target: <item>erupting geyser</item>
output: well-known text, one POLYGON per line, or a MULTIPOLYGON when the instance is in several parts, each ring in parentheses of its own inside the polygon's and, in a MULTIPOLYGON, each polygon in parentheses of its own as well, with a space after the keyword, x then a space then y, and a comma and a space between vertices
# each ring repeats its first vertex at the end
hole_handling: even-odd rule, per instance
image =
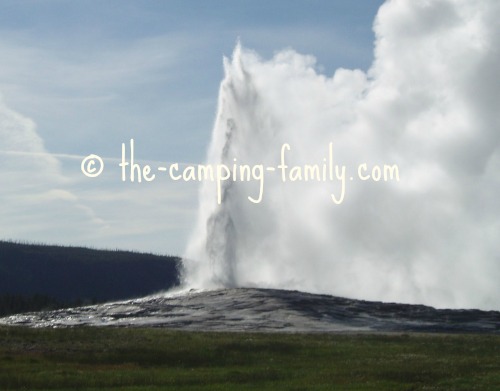
POLYGON ((498 109, 500 105, 499 1, 478 2, 445 0, 432 2, 391 1, 382 6, 375 21, 375 59, 369 71, 338 69, 331 78, 317 72, 314 58, 286 50, 265 61, 238 44, 231 61, 224 59, 225 76, 220 89, 218 109, 207 164, 232 166, 236 162, 253 166, 279 167, 283 144, 291 145, 287 158, 288 166, 325 165, 325 153, 332 142, 334 163, 346 168, 346 180, 283 180, 279 171, 264 171, 262 199, 258 204, 248 200, 259 193, 259 181, 222 181, 219 205, 215 182, 205 181, 201 190, 197 225, 185 254, 185 285, 198 288, 253 286, 292 289, 366 299, 427 304, 440 307, 472 307, 500 310, 500 135, 498 109), (372 168, 398 165, 399 181, 359 180, 358 167, 372 168), (340 194, 342 184, 346 187, 343 203, 333 204, 331 194, 340 194))

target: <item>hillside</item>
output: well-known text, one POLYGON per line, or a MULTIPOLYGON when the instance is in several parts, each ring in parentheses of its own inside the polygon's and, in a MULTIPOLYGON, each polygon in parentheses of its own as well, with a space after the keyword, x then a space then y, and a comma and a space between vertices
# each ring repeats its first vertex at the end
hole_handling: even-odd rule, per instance
POLYGON ((171 256, 164 256, 124 251, 99 250, 79 247, 68 247, 34 244, 24 244, 4 241, 0 241, 0 308, 0 313, 17 312, 4 307, 20 306, 19 310, 33 310, 42 307, 58 307, 73 304, 102 302, 143 296, 167 289, 179 283, 180 258, 171 256), (27 304, 36 302, 34 309, 27 304))

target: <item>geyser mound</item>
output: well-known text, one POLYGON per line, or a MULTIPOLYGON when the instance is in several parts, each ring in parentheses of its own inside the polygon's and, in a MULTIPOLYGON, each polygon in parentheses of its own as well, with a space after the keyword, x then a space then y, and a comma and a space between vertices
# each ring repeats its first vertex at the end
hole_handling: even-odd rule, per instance
POLYGON ((83 326, 136 327, 161 327, 197 331, 314 332, 467 332, 496 334, 500 332, 500 313, 495 311, 463 310, 437 310, 433 308, 419 305, 409 305, 362 301, 323 295, 318 295, 295 291, 239 288, 207 291, 157 295, 133 300, 76 308, 17 315, 0 319, 0 324, 34 327, 70 327, 83 326))

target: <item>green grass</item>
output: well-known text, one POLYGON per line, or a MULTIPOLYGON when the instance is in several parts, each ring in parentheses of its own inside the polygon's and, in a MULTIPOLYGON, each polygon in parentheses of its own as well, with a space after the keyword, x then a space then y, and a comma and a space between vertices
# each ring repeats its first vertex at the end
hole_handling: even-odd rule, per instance
POLYGON ((72 329, 30 329, 15 327, 2 327, 0 331, 0 390, 7 390, 135 390, 333 390, 491 390, 500 389, 500 336, 472 335, 335 335, 220 333, 183 332, 157 329, 76 328, 72 329))

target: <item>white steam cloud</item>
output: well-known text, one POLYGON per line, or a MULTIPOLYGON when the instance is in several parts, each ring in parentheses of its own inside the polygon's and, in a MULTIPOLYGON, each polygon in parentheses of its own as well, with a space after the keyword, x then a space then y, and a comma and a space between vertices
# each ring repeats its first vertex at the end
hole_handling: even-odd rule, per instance
POLYGON ((224 286, 256 286, 292 289, 366 299, 428 304, 440 307, 472 307, 500 310, 500 130, 499 126, 500 68, 500 1, 409 1, 389 1, 380 8, 375 23, 375 60, 369 71, 338 69, 331 78, 316 72, 314 58, 286 50, 267 62, 238 45, 231 60, 224 60, 225 76, 220 88, 218 112, 208 156, 208 164, 246 164, 278 167, 283 143, 291 145, 286 157, 288 166, 321 165, 328 156, 328 144, 333 143, 333 163, 346 166, 345 200, 339 206, 332 202, 331 193, 338 198, 342 188, 339 180, 283 182, 279 171, 265 174, 262 203, 254 204, 246 197, 258 195, 258 182, 225 181, 222 190, 222 203, 218 206, 215 183, 205 181, 201 190, 197 225, 185 254, 185 281, 187 286, 201 288, 224 286), (362 163, 370 167, 398 164, 400 181, 359 181, 356 168, 362 163))

